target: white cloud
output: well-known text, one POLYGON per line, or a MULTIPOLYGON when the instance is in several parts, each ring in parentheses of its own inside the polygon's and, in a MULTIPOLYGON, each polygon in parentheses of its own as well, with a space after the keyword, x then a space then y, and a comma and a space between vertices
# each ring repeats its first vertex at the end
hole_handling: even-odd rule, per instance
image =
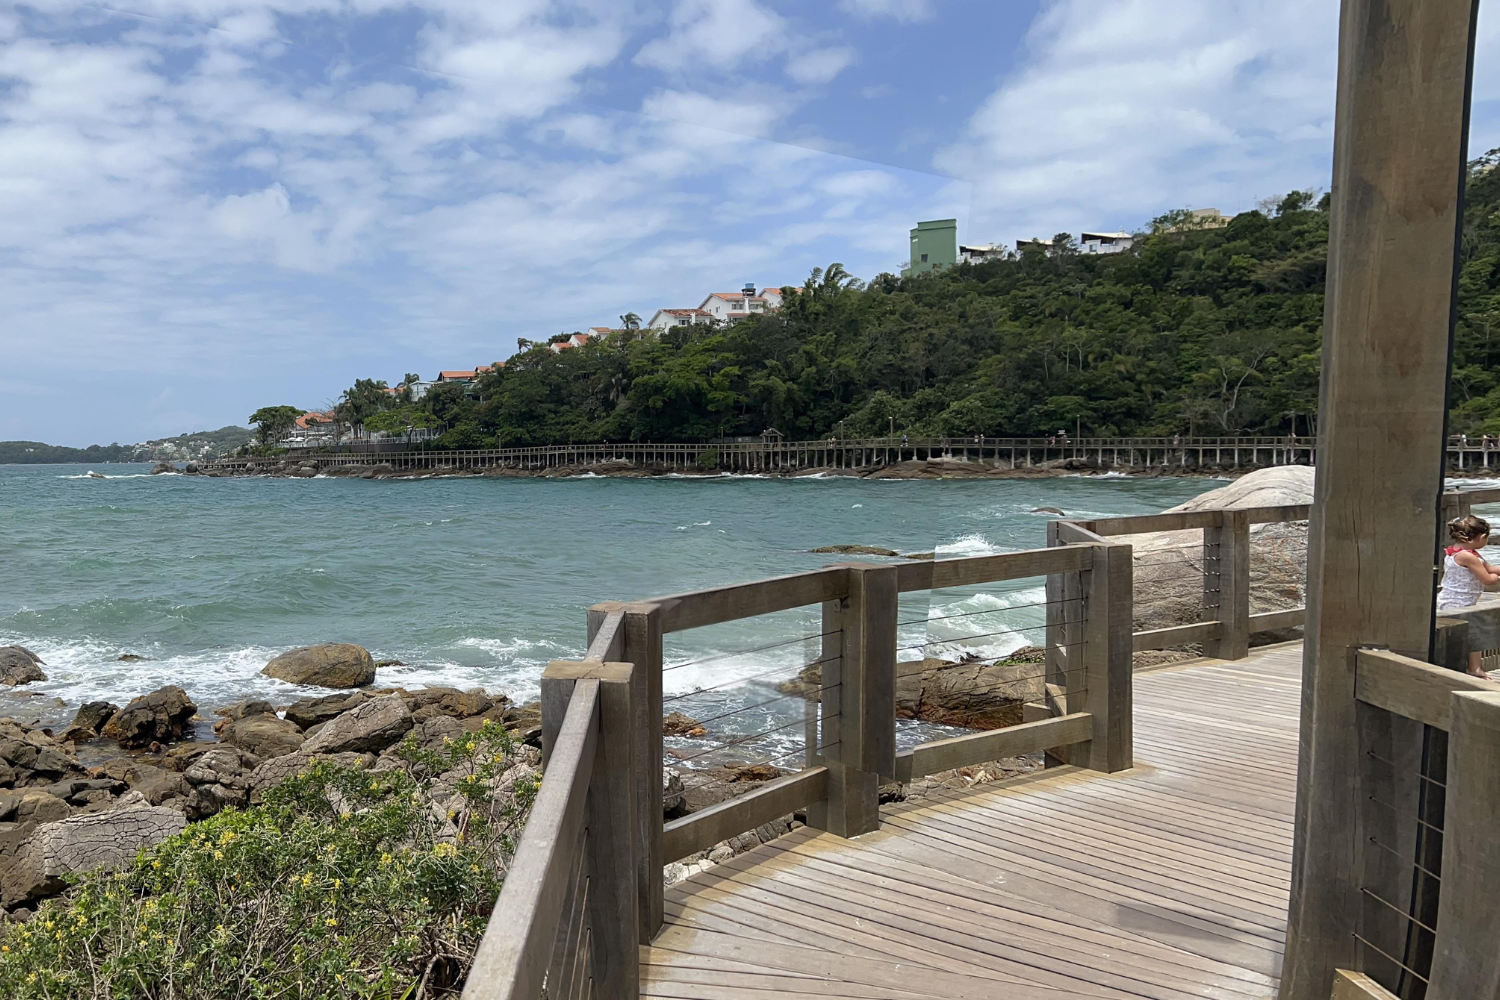
MULTIPOLYGON (((634 13, 610 2, 435 0, 416 8, 390 2, 141 0, 139 18, 62 4, 0 23, 0 337, 5 379, 33 386, 88 384, 100 405, 67 407, 68 427, 27 407, 18 394, 0 392, 2 435, 86 441, 180 431, 189 423, 218 426, 267 401, 321 403, 354 377, 484 362, 509 355, 517 339, 608 321, 617 315, 700 298, 704 287, 797 281, 811 265, 841 260, 863 275, 894 264, 911 218, 950 214, 965 196, 927 176, 871 169, 804 147, 767 141, 808 98, 763 80, 738 78, 703 88, 675 78, 642 101, 642 114, 591 109, 577 102, 600 67, 626 61, 634 13), (393 17, 407 33, 405 49, 374 52, 304 41, 310 12, 320 40, 332 25, 349 37, 380 35, 393 17), (149 413, 157 378, 174 386, 170 405, 149 413), (152 387, 119 400, 103 388, 124 380, 152 387)), ((848 54, 806 37, 775 52, 807 80, 829 77, 848 54)), ((721 63, 755 64, 760 49, 743 47, 747 36, 776 46, 785 35, 752 33, 721 44, 721 63)), ((746 10, 785 23, 760 7, 688 5, 679 28, 746 10)))
POLYGON ((752 0, 679 0, 670 17, 670 34, 646 44, 634 58, 637 64, 671 72, 679 72, 701 64, 722 71, 732 70, 745 60, 766 58, 782 52, 787 46, 789 27, 780 15, 752 0))
POLYGON ((856 53, 851 47, 842 46, 809 50, 788 59, 786 69, 789 76, 798 83, 809 84, 827 84, 856 60, 856 53))
POLYGON ((1215 206, 1228 210, 1251 207, 1258 198, 1299 187, 1326 185, 1331 152, 1337 20, 1336 5, 1272 0, 1206 5, 1193 0, 1055 0, 1037 20, 1028 38, 1029 58, 979 107, 962 138, 935 157, 938 168, 975 181, 975 202, 970 238, 1016 237, 1138 224, 1168 207, 1215 206))
POLYGON ((869 18, 892 18, 901 22, 915 22, 929 19, 935 14, 935 5, 933 0, 840 0, 839 7, 846 12, 869 18))
POLYGON ((661 90, 647 97, 641 105, 644 114, 684 123, 757 137, 765 137, 786 112, 785 105, 779 108, 773 100, 756 101, 744 96, 737 98, 715 98, 701 93, 675 90, 661 90))

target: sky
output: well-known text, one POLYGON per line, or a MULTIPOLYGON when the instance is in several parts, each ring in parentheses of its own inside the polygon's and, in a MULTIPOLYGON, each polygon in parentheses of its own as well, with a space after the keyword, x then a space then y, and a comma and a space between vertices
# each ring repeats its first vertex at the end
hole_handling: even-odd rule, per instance
MULTIPOLYGON (((72 445, 132 441, 243 422, 260 405, 323 406, 359 376, 388 379, 489 363, 515 353, 517 339, 617 324, 622 313, 697 305, 709 292, 800 283, 811 269, 837 261, 862 278, 901 267, 909 229, 920 219, 957 217, 961 242, 990 243, 1085 230, 1137 229, 1172 207, 1245 210, 1294 188, 1326 189, 1330 171, 1338 4, 1332 0, 715 0, 190 0, 119 0, 118 5, 43 2, 0 7, 0 437, 72 445)), ((1481 19, 1470 153, 1500 144, 1500 17, 1481 19)))

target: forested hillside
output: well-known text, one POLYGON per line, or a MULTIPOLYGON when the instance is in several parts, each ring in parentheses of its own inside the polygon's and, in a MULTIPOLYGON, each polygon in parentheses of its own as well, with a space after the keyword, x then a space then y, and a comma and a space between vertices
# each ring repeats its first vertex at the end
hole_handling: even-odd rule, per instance
MULTIPOLYGON (((1294 191, 1266 210, 1242 213, 1225 229, 1184 227, 1185 211, 1163 216, 1129 253, 1081 256, 1064 237, 1051 250, 905 280, 882 274, 866 285, 834 265, 814 273, 781 311, 723 329, 679 328, 657 337, 632 331, 557 354, 537 345, 468 390, 444 384, 416 404, 370 390, 346 394, 346 414, 382 427, 434 426, 444 446, 520 445, 595 440, 695 441, 775 427, 791 438, 896 434, 1017 435, 1081 429, 1084 434, 1215 434, 1307 432, 1315 426, 1329 199, 1294 191)), ((1500 433, 1500 384, 1495 375, 1492 331, 1500 322, 1500 178, 1493 152, 1474 164, 1466 226, 1454 392, 1454 431, 1500 433)))

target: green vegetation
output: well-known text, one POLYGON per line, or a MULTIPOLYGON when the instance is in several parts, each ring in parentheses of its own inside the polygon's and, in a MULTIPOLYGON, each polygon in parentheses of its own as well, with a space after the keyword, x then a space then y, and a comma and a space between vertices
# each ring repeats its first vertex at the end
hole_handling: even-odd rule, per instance
POLYGON ((291 429, 304 412, 301 408, 288 405, 260 407, 248 418, 250 423, 256 425, 258 440, 263 445, 272 444, 283 434, 291 429))
POLYGON ((86 448, 71 448, 30 441, 0 441, 0 464, 92 464, 112 462, 139 462, 161 460, 205 459, 225 455, 253 440, 253 432, 246 428, 230 425, 215 430, 195 432, 138 444, 92 445, 86 448))
POLYGON ((536 792, 534 780, 503 787, 500 780, 516 749, 511 737, 490 724, 435 751, 421 749, 411 737, 398 753, 405 767, 371 772, 342 768, 321 761, 266 793, 263 806, 222 812, 143 854, 125 871, 84 875, 65 898, 45 905, 28 924, 0 924, 0 994, 12 1000, 216 1000, 260 998, 415 1000, 457 994, 488 920, 516 834, 536 792), (426 793, 438 774, 464 804, 434 811, 426 793))
POLYGON ((0 464, 52 464, 120 462, 131 461, 136 446, 113 444, 107 446, 93 445, 82 449, 57 446, 31 441, 2 441, 0 445, 0 464))
MULTIPOLYGON (((655 335, 628 313, 613 335, 555 353, 541 343, 521 341, 521 353, 467 387, 444 383, 414 404, 364 379, 346 394, 343 408, 364 427, 376 412, 399 407, 429 414, 438 447, 461 448, 620 440, 702 441, 776 428, 792 439, 844 436, 1085 433, 1102 435, 1304 433, 1315 430, 1329 215, 1327 197, 1297 190, 1214 230, 1195 225, 1186 209, 1165 214, 1126 254, 1082 255, 1067 235, 1015 257, 903 279, 885 273, 864 284, 835 263, 787 294, 783 310, 722 328, 680 326, 655 335)), ((1500 181, 1495 151, 1474 162, 1464 235, 1453 398, 1453 432, 1500 433, 1500 181)), ((392 427, 422 427, 406 412, 392 427)))

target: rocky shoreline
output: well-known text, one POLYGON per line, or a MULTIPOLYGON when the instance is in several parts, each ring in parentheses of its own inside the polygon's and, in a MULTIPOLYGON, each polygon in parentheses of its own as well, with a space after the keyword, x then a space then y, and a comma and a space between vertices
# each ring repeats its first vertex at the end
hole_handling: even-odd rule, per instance
MULTIPOLYGON (((375 686, 376 665, 366 650, 354 644, 323 644, 283 653, 266 664, 263 674, 335 693, 310 695, 279 706, 254 697, 202 716, 190 693, 172 684, 133 699, 123 707, 99 700, 78 707, 66 728, 0 718, 0 911, 10 920, 29 920, 40 903, 65 891, 70 875, 128 864, 138 852, 226 809, 254 808, 266 791, 320 760, 356 770, 379 771, 402 766, 399 759, 412 748, 434 750, 481 731, 504 731, 515 741, 524 775, 511 774, 508 781, 539 778, 541 720, 538 704, 515 705, 504 694, 444 687, 409 689, 375 686)), ((961 673, 968 682, 1012 669, 1001 665, 962 665, 933 660, 902 671, 902 715, 987 728, 1019 722, 1021 701, 1035 692, 987 682, 985 704, 956 707, 963 700, 934 679, 961 673)), ((663 771, 665 819, 673 819, 733 798, 792 771, 722 758, 709 767, 689 767, 669 761, 663 771)), ((1038 763, 1025 758, 927 777, 914 785, 883 787, 882 800, 895 801, 1023 773, 1038 763)), ((667 880, 675 881, 800 826, 806 817, 790 815, 669 866, 667 880)), ((15 688, 46 679, 43 660, 22 646, 0 647, 0 683, 15 688)), ((715 739, 698 721, 676 712, 663 721, 664 736, 715 739)), ((806 671, 784 689, 816 698, 817 677, 806 671)), ((1035 661, 1023 650, 1014 664, 1035 661)))

